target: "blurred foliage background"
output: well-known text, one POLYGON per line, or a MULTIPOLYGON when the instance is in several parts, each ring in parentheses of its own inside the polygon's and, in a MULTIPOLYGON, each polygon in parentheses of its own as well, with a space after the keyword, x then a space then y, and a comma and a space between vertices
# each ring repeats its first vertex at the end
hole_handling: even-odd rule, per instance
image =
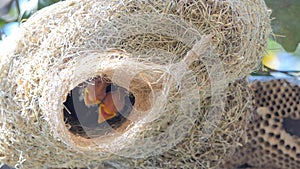
POLYGON ((298 0, 265 0, 266 4, 272 11, 272 16, 271 14, 272 22, 273 36, 269 38, 268 46, 268 50, 265 55, 262 62, 264 66, 265 70, 263 71, 268 71, 270 75, 280 78, 283 77, 295 77, 299 80, 300 64, 300 45, 299 47, 300 37, 300 1, 298 0))
MULTIPOLYGON (((262 61, 262 67, 261 71, 255 72, 252 74, 255 75, 282 76, 284 73, 284 76, 298 76, 300 69, 300 49, 299 45, 300 39, 300 33, 297 32, 300 30, 300 0, 265 0, 266 4, 272 11, 272 16, 271 14, 272 22, 273 36, 270 37, 268 44, 268 49, 262 61)), ((35 12, 45 7, 60 1, 61 0, 1 0, 0 9, 0 45, 4 39, 12 34, 19 27, 20 23, 24 22, 35 12)), ((5 44, 1 45, 5 47, 5 44)))
POLYGON ((272 21, 272 28, 274 32, 274 33, 279 36, 275 39, 279 42, 287 52, 294 52, 298 46, 298 44, 300 41, 300 33, 298 32, 300 29, 300 1, 298 0, 265 0, 266 3, 268 7, 272 9, 272 17, 274 18, 272 21))
POLYGON ((1 0, 0 7, 0 40, 2 40, 6 37, 12 34, 17 27, 19 27, 19 23, 24 22, 28 18, 34 13, 39 10, 45 7, 60 1, 61 0, 1 0))

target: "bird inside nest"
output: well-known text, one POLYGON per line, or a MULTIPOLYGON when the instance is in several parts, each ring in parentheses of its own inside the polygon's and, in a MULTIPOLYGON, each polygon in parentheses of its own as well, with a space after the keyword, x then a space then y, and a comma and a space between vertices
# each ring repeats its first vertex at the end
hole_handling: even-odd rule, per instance
POLYGON ((64 118, 66 125, 73 134, 79 135, 87 138, 98 137, 119 127, 126 121, 128 116, 132 110, 135 102, 135 98, 133 94, 128 91, 124 88, 118 86, 107 79, 100 76, 98 76, 83 83, 73 89, 67 97, 67 99, 64 104, 64 118))
POLYGON ((126 105, 133 103, 128 103, 126 104, 126 97, 130 97, 130 93, 125 89, 109 82, 109 81, 101 77, 97 77, 88 83, 84 89, 84 101, 85 105, 89 106, 93 105, 97 105, 99 106, 98 111, 98 123, 100 124, 104 122, 114 118, 121 115, 120 114, 126 105))

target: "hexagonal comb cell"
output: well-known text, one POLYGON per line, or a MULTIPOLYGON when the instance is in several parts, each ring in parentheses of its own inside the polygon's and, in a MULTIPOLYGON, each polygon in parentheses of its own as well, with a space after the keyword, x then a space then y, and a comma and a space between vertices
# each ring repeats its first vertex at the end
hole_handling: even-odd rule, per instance
POLYGON ((291 169, 296 169, 300 168, 300 134, 299 130, 300 124, 300 87, 291 83, 286 80, 273 80, 265 82, 258 81, 251 84, 251 88, 253 89, 253 98, 257 107, 256 112, 253 113, 253 120, 251 123, 247 132, 249 143, 242 147, 236 149, 236 152, 231 160, 227 161, 222 167, 226 168, 250 166, 255 168, 256 167, 278 169, 286 168, 291 169))

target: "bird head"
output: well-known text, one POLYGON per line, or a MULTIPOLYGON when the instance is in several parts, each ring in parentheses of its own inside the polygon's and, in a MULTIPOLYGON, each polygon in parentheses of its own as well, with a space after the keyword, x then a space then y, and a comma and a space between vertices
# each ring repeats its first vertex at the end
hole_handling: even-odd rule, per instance
POLYGON ((101 99, 102 100, 105 98, 106 94, 106 87, 109 85, 100 77, 95 79, 89 83, 88 84, 84 89, 84 99, 85 105, 90 106, 88 105, 93 105, 101 103, 101 99))
POLYGON ((98 123, 101 123, 105 121, 113 118, 117 116, 118 112, 122 110, 124 108, 125 104, 125 98, 126 94, 125 90, 119 88, 115 91, 112 91, 107 93, 102 103, 100 103, 99 110, 98 123))

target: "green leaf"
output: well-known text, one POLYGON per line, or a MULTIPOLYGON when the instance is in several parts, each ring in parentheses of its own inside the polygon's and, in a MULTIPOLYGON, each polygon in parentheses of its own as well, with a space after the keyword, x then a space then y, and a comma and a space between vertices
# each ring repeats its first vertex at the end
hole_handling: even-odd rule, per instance
POLYGON ((272 24, 273 32, 277 35, 284 36, 282 37, 277 36, 277 42, 279 42, 287 52, 294 52, 296 49, 300 40, 300 32, 299 34, 300 26, 300 1, 298 0, 265 0, 266 3, 268 7, 272 9, 272 13, 271 17, 275 18, 276 19, 272 20, 272 24))
POLYGON ((0 19, 0 28, 1 28, 8 22, 6 22, 2 19, 0 19))
POLYGON ((285 51, 283 47, 281 46, 283 45, 281 45, 274 40, 270 38, 268 40, 268 51, 285 51))
POLYGON ((15 1, 8 7, 10 8, 7 8, 3 11, 1 12, 3 12, 1 16, 1 20, 2 19, 7 22, 9 22, 16 21, 18 17, 19 13, 17 6, 15 2, 15 1))
POLYGON ((296 55, 294 56, 300 57, 300 45, 298 45, 298 46, 294 54, 296 55))
POLYGON ((22 19, 26 19, 28 18, 34 13, 38 10, 38 0, 29 0, 31 1, 25 0, 18 0, 19 4, 19 8, 20 14, 18 20, 21 21, 22 19))
POLYGON ((14 0, 1 0, 0 7, 0 18, 4 19, 2 17, 6 15, 7 15, 7 14, 9 11, 12 5, 13 1, 14 0))
POLYGON ((51 5, 60 1, 63 1, 61 0, 39 0, 38 3, 38 9, 42 9, 43 8, 51 5))

